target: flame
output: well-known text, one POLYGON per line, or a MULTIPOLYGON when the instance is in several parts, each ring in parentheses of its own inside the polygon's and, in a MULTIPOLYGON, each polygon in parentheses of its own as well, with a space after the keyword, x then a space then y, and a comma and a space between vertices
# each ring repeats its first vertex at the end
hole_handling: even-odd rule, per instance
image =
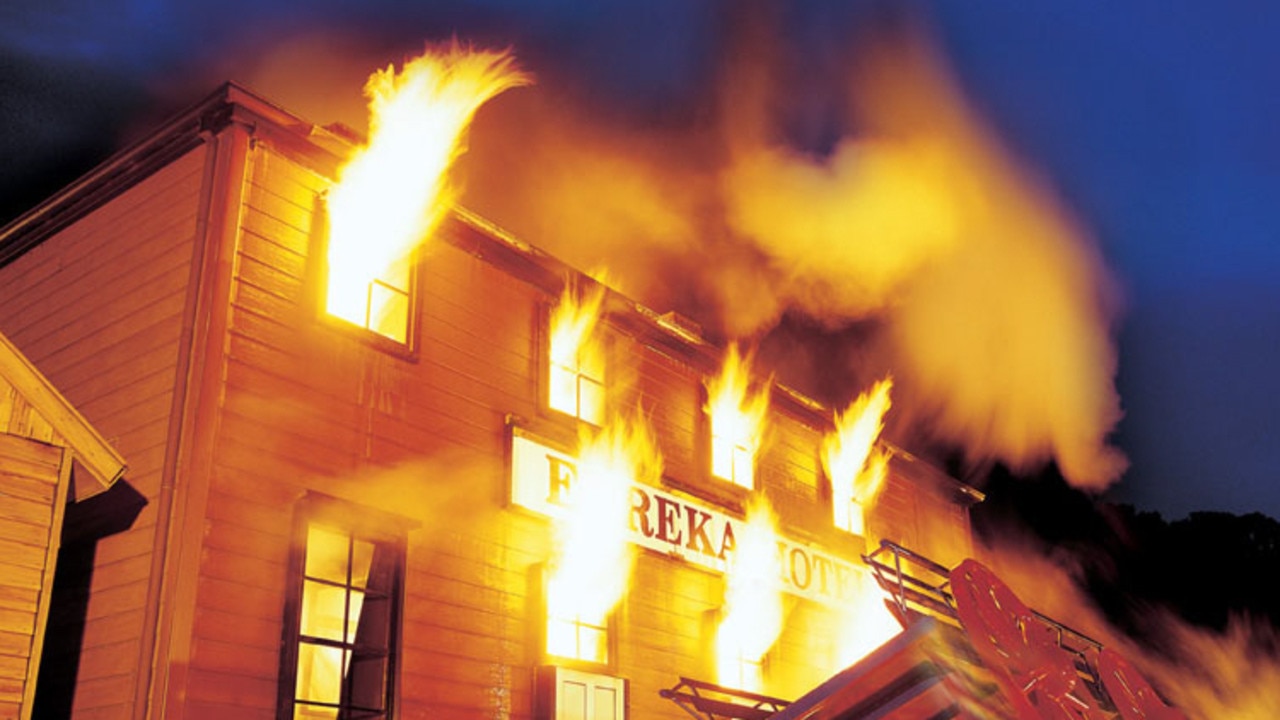
POLYGON ((862 394, 843 412, 836 415, 834 432, 825 437, 822 446, 822 460, 825 471, 832 484, 834 521, 837 526, 860 535, 865 534, 861 510, 872 503, 887 477, 888 452, 875 450, 875 443, 884 427, 883 417, 891 406, 890 393, 893 378, 886 377, 862 394))
POLYGON ((841 606, 837 632, 836 665, 832 672, 848 667, 866 656, 903 630, 902 626, 886 606, 883 593, 867 573, 859 579, 853 598, 841 606))
MULTIPOLYGON (((856 319, 877 318, 886 330, 874 349, 912 387, 918 413, 938 439, 964 444, 971 462, 997 458, 1021 474, 1053 460, 1071 485, 1098 491, 1118 479, 1126 464, 1122 454, 1107 441, 1122 413, 1114 380, 1117 367, 1113 328, 1118 303, 1115 284, 1094 239, 1052 189, 994 136, 988 124, 968 101, 922 25, 903 22, 870 39, 860 51, 851 87, 858 114, 857 134, 843 138, 824 156, 756 143, 734 147, 726 179, 727 218, 733 230, 765 253, 767 273, 748 273, 741 283, 723 283, 754 308, 776 297, 773 321, 784 312, 801 312, 839 326, 856 319)), ((737 326, 738 333, 758 333, 762 328, 737 326)))
POLYGON ((760 669, 760 663, 779 635, 783 625, 782 570, 777 541, 776 519, 766 500, 754 497, 748 507, 747 520, 727 569, 725 602, 716 640, 716 657, 718 681, 721 685, 757 692, 762 691, 763 679, 760 669))
POLYGON ((576 480, 565 498, 567 511, 557 524, 556 548, 547 585, 547 652, 552 655, 598 662, 608 661, 606 627, 609 614, 626 591, 634 556, 627 536, 630 488, 634 483, 656 484, 662 475, 662 462, 653 433, 648 424, 637 419, 614 419, 605 427, 583 438, 578 460, 576 480))
POLYGON ((326 308, 330 314, 404 341, 410 251, 425 238, 444 217, 458 192, 448 180, 448 170, 465 149, 465 136, 472 117, 482 104, 504 90, 530 82, 507 51, 476 51, 454 42, 408 61, 398 74, 392 65, 371 75, 365 86, 370 115, 370 138, 338 172, 338 181, 328 194, 329 231, 329 283, 326 308))
POLYGON ((740 355, 737 345, 733 343, 729 346, 721 374, 707 382, 708 400, 706 409, 711 419, 712 435, 712 474, 749 488, 754 486, 754 461, 763 435, 764 419, 769 403, 768 384, 754 392, 750 391, 750 359, 740 355))
MULTIPOLYGON (((1216 720, 1223 717, 1238 720, 1271 720, 1280 716, 1280 633, 1270 625, 1240 617, 1231 617, 1224 632, 1220 633, 1189 625, 1173 616, 1161 612, 1154 614, 1154 624, 1164 629, 1166 642, 1173 648, 1173 653, 1145 653, 1143 673, 1167 695, 1168 699, 1192 720, 1216 720)), ((1130 650, 1131 659, 1138 660, 1141 652, 1130 650)))
POLYGON ((603 347, 591 336, 599 319, 606 286, 599 284, 582 296, 574 292, 573 287, 566 287, 558 304, 551 313, 550 322, 549 404, 551 408, 601 425, 604 415, 603 367, 604 363, 603 347))

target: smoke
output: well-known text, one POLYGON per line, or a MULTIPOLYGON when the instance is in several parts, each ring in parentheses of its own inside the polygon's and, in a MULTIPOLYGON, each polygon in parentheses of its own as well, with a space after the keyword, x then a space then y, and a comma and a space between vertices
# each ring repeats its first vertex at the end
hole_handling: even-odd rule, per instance
POLYGON ((914 400, 914 411, 939 437, 963 445, 972 460, 998 458, 1017 470, 1030 470, 1052 458, 1072 485, 1097 490, 1117 479, 1126 462, 1106 440, 1121 415, 1114 383, 1116 360, 1111 335, 1116 302, 1114 286, 1092 241, 1040 180, 1022 168, 995 142, 946 76, 940 62, 920 37, 896 36, 865 52, 852 87, 864 132, 839 142, 828 157, 815 157, 777 147, 737 148, 724 179, 731 228, 763 251, 780 282, 770 287, 781 307, 798 309, 835 326, 873 316, 887 327, 881 351, 914 400))
MULTIPOLYGON (((892 426, 899 441, 961 446, 974 466, 995 459, 1022 473, 1054 462, 1073 486, 1100 491, 1119 477, 1127 462, 1107 440, 1121 417, 1113 337, 1119 294, 1092 239, 1044 183, 1007 153, 970 108, 920 28, 880 30, 850 42, 845 84, 829 94, 852 99, 843 134, 818 151, 785 141, 781 126, 798 112, 790 85, 777 80, 786 44, 773 23, 734 14, 723 42, 719 85, 701 96, 679 97, 687 108, 635 117, 612 111, 577 80, 526 62, 539 77, 539 87, 498 97, 476 116, 469 155, 457 171, 464 205, 578 268, 607 267, 619 290, 662 312, 674 308, 702 324, 713 338, 759 340, 788 318, 834 333, 856 326, 863 335, 856 368, 838 354, 787 349, 795 364, 849 396, 820 398, 842 406, 862 385, 829 380, 893 372, 899 385, 892 426)), ((323 43, 304 37, 253 67, 253 76, 271 89, 300 74, 323 43)), ((330 96, 313 72, 301 104, 330 96)), ((373 56, 369 47, 350 41, 351 58, 373 56)), ((350 86, 354 73, 334 72, 350 86)))
POLYGON ((1036 538, 1010 533, 983 548, 983 562, 1005 581, 1027 606, 1121 653, 1169 704, 1185 712, 1189 720, 1269 720, 1280 715, 1280 639, 1271 625, 1236 616, 1221 633, 1190 624, 1166 608, 1148 605, 1134 615, 1145 620, 1134 637, 1115 628, 1081 588, 1086 573, 1076 555, 1052 549, 1036 538))
MULTIPOLYGON (((1217 633, 1187 625, 1168 613, 1155 612, 1150 623, 1161 630, 1170 650, 1161 654, 1144 654, 1143 672, 1168 696, 1169 700, 1194 720, 1270 720, 1280 716, 1280 639, 1271 625, 1253 623, 1245 618, 1234 618, 1225 633, 1217 633)), ((1133 657, 1142 652, 1135 648, 1124 651, 1133 657)))

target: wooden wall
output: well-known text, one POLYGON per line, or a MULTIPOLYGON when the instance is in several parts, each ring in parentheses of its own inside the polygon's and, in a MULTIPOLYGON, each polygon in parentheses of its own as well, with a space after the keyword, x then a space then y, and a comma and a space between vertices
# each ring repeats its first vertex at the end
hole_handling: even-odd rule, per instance
MULTIPOLYGON (((311 489, 417 521, 408 548, 400 718, 529 718, 534 668, 540 661, 534 628, 541 621, 530 579, 551 551, 549 522, 506 506, 509 418, 552 436, 573 438, 573 426, 540 405, 542 322, 556 295, 516 278, 480 254, 437 239, 423 251, 420 338, 412 358, 376 349, 362 332, 320 314, 316 272, 317 198, 329 182, 299 158, 261 140, 251 151, 235 249, 227 335, 224 380, 213 432, 207 499, 192 504, 201 515, 174 519, 201 532, 187 667, 175 675, 183 718, 269 719, 275 714, 292 512, 302 495, 311 489)), ((157 496, 166 447, 204 155, 197 150, 0 270, 0 330, 9 335, 128 460, 130 484, 150 500, 157 496)), ((644 550, 620 615, 618 672, 631 680, 631 717, 683 719, 684 712, 656 694, 683 673, 707 676, 703 617, 722 602, 723 578, 644 550)), ((76 718, 131 717, 139 674, 143 613, 155 542, 156 508, 152 502, 126 533, 106 538, 97 549, 75 707, 76 718)), ((629 393, 652 420, 666 456, 667 476, 683 488, 732 504, 743 496, 707 478, 700 370, 655 349, 645 339, 614 330, 614 357, 630 363, 623 377, 629 393)), ((817 470, 819 432, 799 417, 779 412, 762 453, 761 476, 789 534, 821 539, 830 524, 829 500, 817 470)), ((798 668, 824 646, 820 614, 801 608, 786 645, 798 668)), ((906 484, 890 493, 916 539, 927 502, 906 484)), ((788 692, 822 679, 816 663, 788 677, 788 692)), ((943 521, 968 525, 963 513, 941 507, 943 521)), ((852 559, 861 544, 840 548, 852 559)))
MULTIPOLYGON (((153 502, 159 490, 175 377, 205 153, 196 149, 0 269, 0 329, 129 462, 127 482, 153 502)), ((143 616, 155 540, 156 504, 151 502, 128 531, 100 540, 90 585, 74 711, 76 718, 118 718, 131 716, 143 634, 143 616)), ((50 617, 50 633, 73 626, 79 619, 50 617)))
MULTIPOLYGON (((548 521, 505 507, 508 417, 549 436, 573 438, 572 426, 539 405, 541 324, 554 297, 474 254, 437 238, 423 251, 420 341, 411 359, 376 349, 361 332, 320 314, 312 249, 318 234, 317 196, 328 182, 301 161, 261 144, 253 153, 232 291, 225 401, 218 428, 197 599, 186 717, 262 719, 274 717, 291 509, 308 488, 411 518, 421 525, 410 534, 401 678, 402 718, 530 717, 533 668, 541 661, 536 644, 537 598, 530 596, 531 573, 549 556, 548 521)), ((622 605, 618 673, 631 679, 632 717, 681 719, 683 711, 656 695, 683 671, 707 677, 703 617, 722 602, 723 578, 645 550, 637 565, 634 589, 622 605)), ((612 330, 612 356, 631 365, 612 377, 650 417, 663 445, 668 476, 686 489, 715 491, 703 468, 701 371, 654 349, 641 338, 612 330)), ((797 417, 781 414, 768 438, 761 474, 789 532, 818 537, 831 520, 816 460, 820 432, 797 417)), ((802 632, 788 640, 792 662, 812 664, 791 674, 788 691, 819 681, 827 668, 814 659, 814 647, 830 652, 819 611, 797 613, 802 632)))
POLYGON ((416 520, 421 528, 410 536, 401 676, 403 717, 475 717, 477 712, 528 714, 532 684, 530 650, 525 639, 528 569, 545 556, 548 541, 542 521, 504 511, 506 413, 536 416, 536 385, 531 347, 541 294, 484 261, 441 243, 429 250, 422 276, 424 310, 417 358, 408 359, 372 348, 363 333, 319 315, 309 264, 317 195, 326 181, 303 165, 260 146, 253 154, 239 245, 228 342, 225 402, 218 429, 198 592, 186 707, 187 717, 274 718, 291 511, 308 488, 416 520))
MULTIPOLYGON (((52 581, 52 574, 70 471, 64 467, 64 448, 2 431, 4 422, 0 420, 0 718, 30 718, 35 671, 38 667, 52 581)), ((0 380, 0 394, 8 387, 0 380)))

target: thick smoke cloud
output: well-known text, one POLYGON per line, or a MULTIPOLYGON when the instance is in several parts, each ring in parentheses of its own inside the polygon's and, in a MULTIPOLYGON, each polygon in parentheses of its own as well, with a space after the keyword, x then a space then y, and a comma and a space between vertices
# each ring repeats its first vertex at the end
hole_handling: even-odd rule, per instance
MULTIPOLYGON (((1023 471, 1053 460, 1075 485, 1100 490, 1118 477, 1125 460, 1105 442, 1120 416, 1111 332, 1115 302, 1113 285, 1090 239, 1038 179, 1018 166, 987 133, 924 44, 899 41, 875 46, 849 80, 862 127, 822 156, 769 141, 769 83, 755 69, 728 68, 718 119, 675 129, 608 126, 556 91, 556 78, 542 78, 537 92, 511 93, 477 120, 470 163, 468 204, 514 232, 582 267, 608 266, 625 291, 658 308, 687 311, 721 337, 762 337, 787 313, 800 313, 834 329, 867 320, 878 324, 873 361, 894 371, 910 400, 902 412, 935 438, 961 445, 974 462, 995 458, 1023 471)), ((853 375, 857 370, 828 363, 815 372, 853 375)))
POLYGON ((859 137, 841 141, 830 156, 816 159, 772 146, 739 151, 726 172, 727 204, 732 229, 764 251, 783 282, 773 288, 781 307, 794 308, 836 324, 872 316, 886 321, 888 365, 912 390, 917 415, 942 437, 962 444, 973 458, 996 458, 1019 470, 1030 470, 1051 458, 1073 485, 1100 490, 1118 478, 1126 462, 1106 441, 1121 415, 1114 383, 1116 360, 1112 340, 1115 289, 1093 242, 1039 180, 1019 166, 989 135, 946 77, 941 64, 918 38, 896 38, 866 55, 852 87, 865 129, 859 137))
MULTIPOLYGON (((860 359, 891 370, 904 390, 897 413, 912 419, 912 432, 963 447, 973 463, 995 459, 1023 472, 1053 461, 1072 484, 1098 491, 1117 479, 1126 461, 1106 440, 1121 416, 1114 382, 1116 362, 1112 333, 1117 303, 1114 285, 1092 240, 1038 177, 1020 166, 984 128, 921 36, 901 33, 868 43, 847 79, 859 127, 821 154, 780 142, 774 112, 784 94, 770 76, 768 43, 743 63, 728 62, 717 95, 721 106, 715 121, 679 129, 618 129, 581 116, 571 100, 511 99, 476 131, 471 195, 478 208, 517 233, 583 266, 608 265, 627 291, 658 308, 688 311, 720 337, 764 337, 785 317, 799 315, 832 330, 863 322, 876 326, 860 359)), ((859 370, 828 359, 810 372, 856 376, 859 370)))
MULTIPOLYGON (((516 234, 583 269, 606 268, 622 290, 661 311, 674 309, 691 316, 716 338, 758 340, 797 318, 821 329, 874 328, 855 352, 790 352, 787 362, 816 378, 848 378, 849 397, 822 397, 838 407, 869 382, 866 366, 895 373, 895 438, 910 448, 916 439, 960 445, 975 464, 992 458, 1025 470, 1053 460, 1075 485, 1100 489, 1116 478, 1125 462, 1105 441, 1120 417, 1111 333, 1115 294, 1093 244, 1042 184, 1015 163, 984 130, 925 43, 850 35, 845 51, 824 50, 825 69, 799 83, 789 32, 773 18, 746 13, 735 3, 732 10, 627 18, 666 40, 570 41, 556 26, 462 17, 425 23, 484 44, 509 44, 538 84, 497 98, 479 113, 459 175, 467 185, 463 203, 516 234), (627 82, 602 89, 605 59, 634 76, 647 71, 686 79, 661 92, 651 75, 628 84, 650 90, 627 101, 627 82), (834 137, 798 143, 787 133, 796 126, 835 128, 834 137), (847 97, 854 102, 849 114, 832 109, 847 97)), ((293 33, 258 33, 184 79, 208 88, 229 77, 244 81, 281 105, 321 124, 337 120, 361 130, 364 108, 359 88, 370 71, 421 50, 422 38, 394 53, 374 34, 316 21, 293 33)))

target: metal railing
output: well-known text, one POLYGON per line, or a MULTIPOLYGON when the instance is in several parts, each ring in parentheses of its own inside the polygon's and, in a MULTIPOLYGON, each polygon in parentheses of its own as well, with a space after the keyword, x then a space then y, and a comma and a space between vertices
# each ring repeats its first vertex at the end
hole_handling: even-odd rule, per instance
MULTIPOLYGON (((892 609, 904 625, 909 625, 924 617, 932 617, 956 627, 960 626, 953 595, 950 588, 950 569, 891 541, 882 540, 876 550, 863 557, 880 587, 889 595, 892 609)), ((1099 680, 1095 671, 1097 655, 1103 646, 1100 642, 1031 608, 1034 618, 1051 632, 1059 647, 1071 654, 1078 673, 1093 687, 1097 687, 1099 680)))
POLYGON ((660 696, 673 701, 692 717, 698 720, 763 720, 780 711, 788 705, 788 701, 760 694, 726 687, 680 676, 678 683, 671 688, 658 691, 660 696))

